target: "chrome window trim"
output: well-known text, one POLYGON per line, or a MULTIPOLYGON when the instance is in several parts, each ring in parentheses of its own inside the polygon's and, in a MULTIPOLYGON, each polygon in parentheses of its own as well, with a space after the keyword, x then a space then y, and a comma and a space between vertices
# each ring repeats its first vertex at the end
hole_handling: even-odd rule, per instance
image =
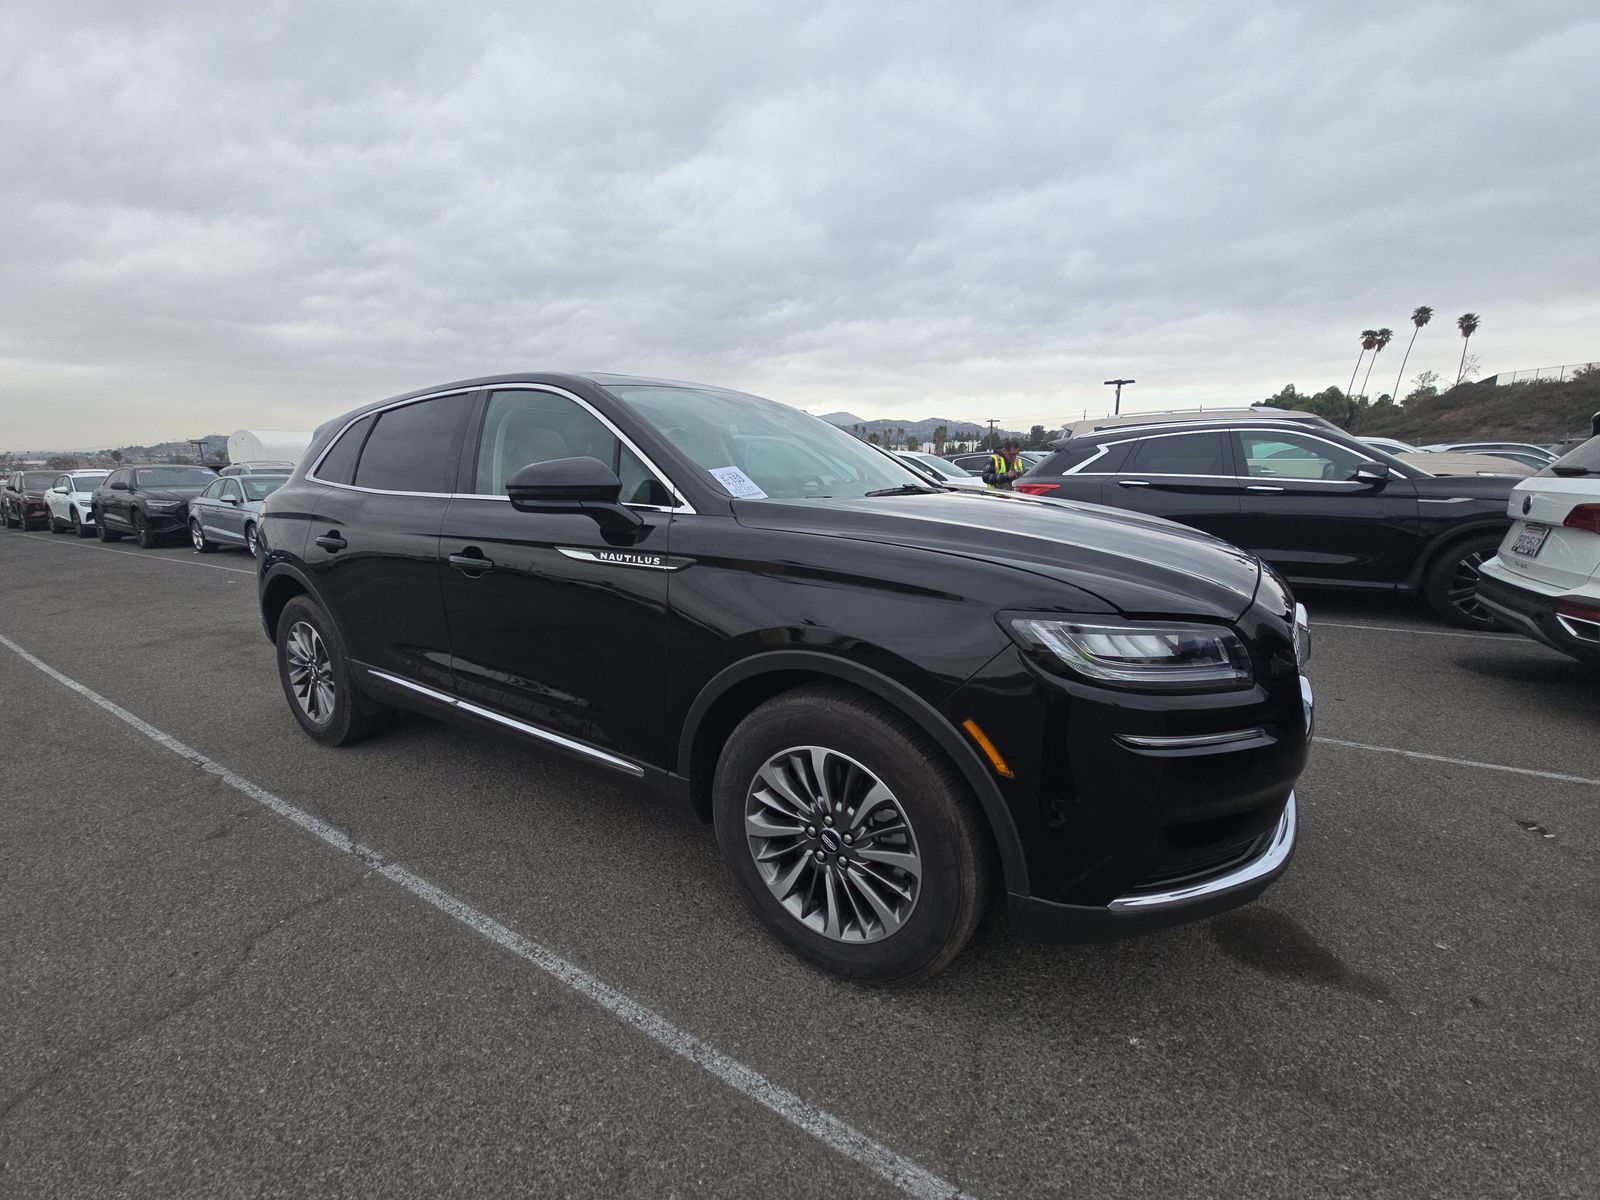
POLYGON ((539 740, 570 750, 637 777, 644 777, 643 766, 622 757, 539 727, 382 670, 366 666, 369 675, 408 689, 475 716, 495 722, 539 740))
POLYGON ((647 511, 694 514, 696 510, 653 460, 607 417, 584 399, 556 385, 533 383, 507 383, 503 384, 450 389, 397 401, 361 412, 351 418, 328 443, 316 462, 307 472, 305 478, 320 485, 369 494, 444 499, 485 499, 509 502, 509 496, 454 492, 431 492, 379 489, 324 480, 315 473, 331 450, 350 428, 361 420, 409 405, 456 395, 468 395, 482 391, 492 393, 504 391, 538 391, 560 396, 577 404, 601 423, 644 464, 646 468, 680 503, 673 507, 625 504, 627 508, 647 511))
MULTIPOLYGON (((1241 426, 1219 423, 1219 428, 1187 428, 1156 432, 1145 432, 1106 440, 1099 446, 1095 455, 1063 474, 1113 477, 1123 472, 1089 471, 1085 469, 1105 455, 1113 447, 1152 439, 1218 432, 1227 433, 1260 432, 1264 429, 1282 433, 1298 433, 1315 439, 1335 448, 1351 452, 1349 448, 1322 436, 1311 427, 1298 423, 1264 419, 1241 426)), ((1288 477, 1257 477, 1246 474, 1224 475, 1180 474, 1137 471, 1129 474, 1163 478, 1236 479, 1271 478, 1279 482, 1288 477)), ((1294 479, 1295 483, 1320 483, 1343 484, 1355 482, 1348 480, 1324 480, 1294 479)), ((1408 480, 1413 478, 1391 465, 1390 476, 1408 480)), ((1160 429, 1160 426, 1138 426, 1140 430, 1160 429)))

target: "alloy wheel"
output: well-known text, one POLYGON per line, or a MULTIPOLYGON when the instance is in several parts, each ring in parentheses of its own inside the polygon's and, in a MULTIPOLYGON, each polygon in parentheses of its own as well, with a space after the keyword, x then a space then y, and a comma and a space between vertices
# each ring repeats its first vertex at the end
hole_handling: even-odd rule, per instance
POLYGON ((1464 616, 1476 623, 1487 623, 1493 621, 1493 616, 1477 598, 1481 565, 1489 555, 1483 551, 1475 551, 1460 559, 1452 572, 1446 593, 1449 603, 1464 616))
POLYGON ((757 871, 773 896, 797 920, 815 932, 840 942, 867 943, 887 938, 902 928, 916 904, 924 871, 917 842, 906 813, 890 789, 865 766, 832 749, 802 745, 775 754, 755 773, 745 803, 745 833, 757 871))
POLYGON ((252 558, 259 558, 259 545, 257 527, 253 524, 249 524, 245 529, 246 547, 252 558))
POLYGON ((308 622, 298 621, 288 631, 285 652, 291 690, 302 711, 311 720, 320 724, 330 719, 335 707, 335 688, 330 658, 318 631, 308 622))
POLYGON ((205 547, 205 536, 201 525, 197 518, 190 521, 191 542, 196 551, 203 551, 205 547))

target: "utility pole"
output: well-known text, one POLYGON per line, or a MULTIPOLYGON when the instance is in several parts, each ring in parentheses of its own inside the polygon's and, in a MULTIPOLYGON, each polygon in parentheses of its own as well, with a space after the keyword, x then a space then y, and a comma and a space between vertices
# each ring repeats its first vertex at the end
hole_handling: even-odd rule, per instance
POLYGON ((988 420, 989 428, 988 443, 988 447, 991 451, 996 448, 995 440, 997 420, 992 418, 988 420))
POLYGON ((1128 384, 1133 384, 1137 380, 1129 379, 1114 379, 1103 381, 1105 385, 1110 386, 1114 385, 1116 389, 1114 415, 1120 415, 1120 396, 1123 385, 1128 384))

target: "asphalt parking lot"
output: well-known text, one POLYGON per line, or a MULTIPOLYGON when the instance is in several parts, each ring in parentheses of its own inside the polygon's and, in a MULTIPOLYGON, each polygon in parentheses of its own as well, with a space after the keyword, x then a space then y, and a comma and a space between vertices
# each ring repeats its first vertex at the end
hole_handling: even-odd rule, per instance
POLYGON ((825 1195, 1122 1196, 1580 1197, 1600 1194, 1600 888, 1600 687, 1583 667, 1519 637, 1448 630, 1408 603, 1311 595, 1319 741, 1300 789, 1302 842, 1291 872, 1257 904, 1210 922, 1111 946, 1064 948, 1024 944, 993 918, 951 970, 914 990, 868 991, 815 973, 785 952, 748 916, 721 868, 711 832, 587 769, 526 747, 418 719, 360 746, 330 751, 303 737, 286 708, 258 619, 249 559, 0 532, 0 994, 0 1194, 8 1196, 674 1196, 825 1195))

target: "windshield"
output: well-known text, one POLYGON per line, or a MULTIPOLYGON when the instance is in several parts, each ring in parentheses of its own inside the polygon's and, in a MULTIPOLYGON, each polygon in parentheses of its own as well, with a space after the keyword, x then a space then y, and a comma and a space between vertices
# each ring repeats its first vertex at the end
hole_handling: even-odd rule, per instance
POLYGON ((947 479, 958 479, 968 477, 966 473, 954 467, 948 462, 933 455, 912 452, 906 455, 939 477, 947 479))
POLYGON ((287 481, 288 476, 245 476, 239 478, 247 500, 252 501, 262 500, 279 488, 287 481))
POLYGON ((646 385, 611 388, 656 428, 664 438, 705 472, 719 489, 734 497, 750 499, 855 498, 898 488, 933 490, 909 468, 829 424, 786 405, 752 396, 717 390, 646 385))
POLYGON ((50 487, 56 477, 54 474, 46 472, 23 472, 21 483, 21 490, 44 490, 50 487))
POLYGON ((1581 444, 1553 463, 1540 471, 1541 475, 1580 474, 1600 474, 1600 436, 1596 436, 1581 444))
POLYGON ((107 474, 100 474, 96 475, 70 476, 70 486, 73 491, 80 492, 90 491, 106 482, 107 474))
POLYGON ((141 487, 201 487, 215 477, 215 473, 206 468, 178 466, 174 467, 141 469, 135 472, 136 484, 141 487))

